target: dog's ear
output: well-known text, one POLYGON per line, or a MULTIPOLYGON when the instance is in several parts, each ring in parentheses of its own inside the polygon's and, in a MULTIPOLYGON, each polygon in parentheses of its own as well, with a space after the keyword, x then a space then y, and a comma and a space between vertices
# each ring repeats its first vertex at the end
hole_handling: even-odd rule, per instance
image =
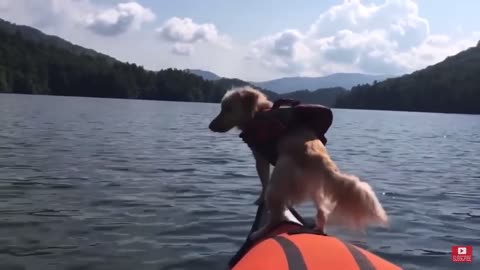
POLYGON ((259 100, 259 96, 258 94, 254 92, 247 91, 243 93, 242 94, 242 100, 243 106, 249 114, 254 115, 257 109, 257 105, 259 100))

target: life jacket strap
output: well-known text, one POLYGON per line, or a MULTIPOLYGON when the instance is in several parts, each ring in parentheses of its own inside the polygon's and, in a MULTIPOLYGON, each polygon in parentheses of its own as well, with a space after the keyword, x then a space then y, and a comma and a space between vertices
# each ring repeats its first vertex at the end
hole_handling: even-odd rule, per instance
POLYGON ((279 99, 275 101, 272 107, 272 109, 277 109, 282 106, 287 106, 294 107, 300 104, 300 101, 291 99, 279 99))
POLYGON ((312 234, 317 235, 328 236, 325 232, 318 230, 317 230, 313 228, 305 227, 301 227, 301 228, 288 231, 287 233, 288 235, 305 234, 312 234))

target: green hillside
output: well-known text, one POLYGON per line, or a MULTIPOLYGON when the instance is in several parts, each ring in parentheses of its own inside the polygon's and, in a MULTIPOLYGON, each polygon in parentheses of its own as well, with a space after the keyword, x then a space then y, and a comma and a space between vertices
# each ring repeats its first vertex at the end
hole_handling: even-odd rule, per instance
POLYGON ((40 32, 19 26, 15 32, 10 24, 8 29, 0 26, 0 81, 0 92, 34 94, 76 96, 123 98, 135 98, 180 101, 218 102, 226 90, 213 82, 206 81, 197 76, 181 70, 169 69, 156 72, 145 70, 142 66, 117 61, 112 58, 69 43, 58 38, 44 35, 40 32), (32 39, 32 33, 37 36, 32 39))
POLYGON ((344 108, 365 109, 411 111, 454 113, 480 114, 480 41, 477 46, 468 49, 446 59, 439 63, 405 76, 391 79, 372 85, 362 85, 352 88, 351 92, 340 96, 337 100, 336 107, 344 108))
MULTIPOLYGON (((156 72, 146 70, 142 67, 134 64, 124 63, 90 49, 86 49, 55 36, 46 35, 36 29, 26 26, 20 26, 0 20, 0 82, 0 92, 11 93, 98 97, 143 99, 177 101, 218 102, 227 90, 237 86, 252 85, 242 80, 222 78, 214 81, 207 80, 186 70, 167 69, 156 72)), ((323 102, 321 98, 313 98, 309 101, 304 92, 297 97, 297 93, 286 94, 289 98, 298 98, 306 102, 323 102)), ((281 95, 265 89, 260 89, 272 100, 279 99, 281 95)), ((320 94, 315 94, 311 93, 312 97, 320 94)))

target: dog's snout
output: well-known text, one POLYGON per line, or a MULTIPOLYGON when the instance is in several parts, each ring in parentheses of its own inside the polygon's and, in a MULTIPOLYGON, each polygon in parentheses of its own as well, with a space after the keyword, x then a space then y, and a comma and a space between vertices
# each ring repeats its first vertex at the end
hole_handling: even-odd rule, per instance
POLYGON ((217 130, 216 125, 217 127, 216 120, 217 119, 215 119, 211 121, 208 127, 210 130, 215 132, 217 130))

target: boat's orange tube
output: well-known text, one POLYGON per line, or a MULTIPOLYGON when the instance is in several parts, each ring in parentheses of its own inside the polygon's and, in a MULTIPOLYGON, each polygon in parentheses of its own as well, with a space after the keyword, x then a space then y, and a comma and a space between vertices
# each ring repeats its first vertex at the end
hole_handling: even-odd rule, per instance
POLYGON ((386 260, 372 253, 354 245, 344 242, 334 237, 317 234, 310 232, 291 233, 293 228, 291 224, 280 225, 280 227, 266 238, 253 246, 235 265, 232 270, 253 270, 257 269, 268 270, 315 270, 319 269, 326 270, 330 269, 335 270, 399 270, 401 268, 386 260))

